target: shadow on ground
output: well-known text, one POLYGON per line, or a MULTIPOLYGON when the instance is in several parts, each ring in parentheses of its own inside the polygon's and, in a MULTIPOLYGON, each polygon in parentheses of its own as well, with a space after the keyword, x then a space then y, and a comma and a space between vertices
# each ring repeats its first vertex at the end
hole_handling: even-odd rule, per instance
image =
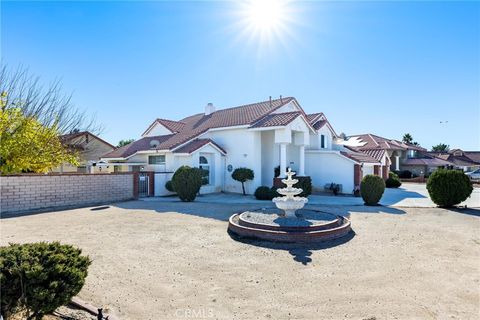
MULTIPOLYGON (((275 208, 274 204, 268 201, 263 204, 240 204, 236 203, 232 204, 226 203, 221 204, 217 203, 185 202, 166 202, 144 201, 130 201, 113 204, 117 207, 130 210, 152 210, 159 213, 173 212, 224 221, 228 221, 232 214, 239 213, 246 211, 256 211, 271 208, 275 208)), ((360 213, 398 214, 405 214, 405 211, 397 208, 382 206, 366 206, 362 205, 354 206, 311 205, 307 205, 304 209, 311 209, 327 213, 349 217, 351 212, 360 213)))
POLYGON ((345 236, 341 238, 332 240, 315 243, 286 243, 265 241, 251 238, 241 237, 232 232, 228 231, 229 236, 236 241, 246 244, 269 249, 288 251, 296 262, 306 265, 312 261, 311 254, 312 256, 313 251, 328 249, 344 244, 354 238, 355 234, 353 230, 345 236))

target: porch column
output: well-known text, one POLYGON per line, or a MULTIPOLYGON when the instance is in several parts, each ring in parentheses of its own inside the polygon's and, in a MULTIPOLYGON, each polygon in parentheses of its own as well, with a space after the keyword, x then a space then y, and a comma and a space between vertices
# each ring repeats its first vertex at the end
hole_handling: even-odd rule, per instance
POLYGON ((298 175, 301 176, 305 176, 305 147, 304 145, 300 145, 299 147, 300 151, 299 158, 299 171, 298 175))
POLYGON ((280 177, 285 177, 287 169, 286 168, 286 143, 281 143, 280 146, 280 177))
POLYGON ((395 158, 395 170, 398 171, 400 170, 399 163, 400 156, 396 155, 395 158))

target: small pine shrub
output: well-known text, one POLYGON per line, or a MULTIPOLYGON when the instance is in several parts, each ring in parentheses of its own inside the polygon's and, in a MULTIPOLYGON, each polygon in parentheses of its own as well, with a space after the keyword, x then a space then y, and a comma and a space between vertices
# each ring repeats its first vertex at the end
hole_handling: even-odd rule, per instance
POLYGON ((173 186, 172 181, 170 180, 165 183, 165 188, 170 192, 175 192, 173 186))
POLYGON ((244 183, 249 180, 253 180, 254 178, 254 171, 248 168, 238 168, 233 171, 232 176, 231 174, 232 178, 233 179, 242 183, 242 187, 243 195, 246 195, 244 183))
POLYGON ((432 200, 436 204, 441 207, 450 207, 458 204, 467 199, 473 191, 472 184, 467 175, 464 174, 463 171, 439 169, 431 174, 427 182, 427 189, 432 200))
POLYGON ((19 310, 27 310, 29 314, 26 319, 41 319, 45 315, 51 313, 59 307, 68 304, 73 297, 83 288, 91 260, 86 256, 81 256, 81 250, 70 245, 64 245, 57 242, 48 243, 41 242, 28 244, 13 244, 0 248, 1 312, 5 319, 19 310))
POLYGON ((303 190, 301 194, 298 195, 301 197, 308 197, 312 192, 312 182, 311 177, 307 176, 295 176, 294 179, 300 180, 292 187, 304 189, 303 190))
POLYGON ((387 188, 396 188, 400 187, 402 183, 401 182, 397 174, 390 172, 389 175, 388 179, 385 182, 387 188))
POLYGON ((261 186, 257 188, 254 194, 257 200, 272 200, 273 198, 273 194, 272 189, 266 186, 261 186))
POLYGON ((195 169, 188 166, 182 166, 176 170, 172 178, 172 184, 173 188, 181 200, 185 202, 190 202, 195 200, 196 196, 199 191, 202 184, 202 175, 200 171, 195 169))
POLYGON ((384 192, 385 188, 385 184, 384 180, 380 177, 375 175, 367 175, 361 180, 360 191, 361 195, 366 205, 377 205, 381 198, 384 192))

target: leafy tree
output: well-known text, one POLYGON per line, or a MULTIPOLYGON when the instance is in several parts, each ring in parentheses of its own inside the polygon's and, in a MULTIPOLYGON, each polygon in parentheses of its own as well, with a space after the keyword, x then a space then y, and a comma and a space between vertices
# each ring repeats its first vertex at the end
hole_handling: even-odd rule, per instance
POLYGON ((123 139, 119 141, 117 147, 119 148, 129 144, 135 141, 135 139, 127 139, 123 140, 123 139))
POLYGON ((470 197, 473 191, 472 184, 467 175, 465 175, 463 171, 454 170, 438 169, 432 173, 429 178, 426 186, 431 199, 434 203, 441 207, 451 207, 460 203, 470 197))
POLYGON ((348 140, 348 139, 347 135, 343 132, 342 131, 339 135, 340 138, 344 140, 348 140))
POLYGON ((25 116, 19 108, 5 108, 4 101, 0 110, 0 172, 5 173, 34 172, 45 172, 64 163, 78 164, 78 160, 76 152, 64 146, 61 141, 58 132, 58 127, 54 124, 49 127, 42 125, 36 118, 25 116))
MULTIPOLYGON (((4 173, 33 172, 45 172, 54 167, 66 162, 77 165, 76 145, 63 146, 60 136, 77 130, 88 131, 94 134, 98 134, 99 129, 95 124, 93 119, 88 119, 85 113, 74 107, 71 101, 71 96, 62 94, 61 84, 57 81, 48 86, 43 86, 37 77, 32 76, 25 67, 13 70, 2 64, 0 71, 0 171, 4 173)), ((78 144, 82 143, 81 139, 78 139, 78 144)))
POLYGON ((254 178, 254 171, 248 168, 238 168, 233 171, 232 175, 231 175, 233 179, 242 183, 242 187, 243 195, 245 195, 246 194, 244 184, 246 181, 255 179, 254 178))
POLYGON ((437 152, 448 152, 449 150, 449 145, 443 144, 444 143, 439 143, 439 144, 432 146, 432 151, 437 152))
POLYGON ((419 146, 421 145, 417 142, 412 140, 414 139, 413 138, 411 134, 409 133, 407 133, 403 135, 402 141, 407 144, 416 145, 414 146, 419 146))
POLYGON ((413 138, 411 134, 410 133, 406 133, 405 135, 404 133, 402 140, 404 143, 411 144, 413 142, 413 138))

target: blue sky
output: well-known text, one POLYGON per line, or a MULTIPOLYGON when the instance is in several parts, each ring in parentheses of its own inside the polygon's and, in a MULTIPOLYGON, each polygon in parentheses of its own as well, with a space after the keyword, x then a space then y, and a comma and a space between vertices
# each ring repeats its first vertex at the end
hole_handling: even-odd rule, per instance
POLYGON ((243 24, 242 7, 238 2, 205 1, 193 2, 1 2, 1 52, 3 62, 11 66, 24 65, 47 82, 60 77, 67 93, 73 91, 75 105, 91 112, 104 127, 103 138, 114 143, 127 138, 138 138, 145 128, 157 117, 177 120, 194 113, 202 112, 206 103, 211 102, 221 108, 265 100, 270 96, 295 96, 307 112, 324 112, 336 130, 348 134, 371 133, 400 140, 404 132, 410 132, 421 145, 428 148, 440 142, 468 150, 480 150, 480 3, 469 2, 292 2, 287 5, 288 19, 276 36, 264 41, 243 24))

